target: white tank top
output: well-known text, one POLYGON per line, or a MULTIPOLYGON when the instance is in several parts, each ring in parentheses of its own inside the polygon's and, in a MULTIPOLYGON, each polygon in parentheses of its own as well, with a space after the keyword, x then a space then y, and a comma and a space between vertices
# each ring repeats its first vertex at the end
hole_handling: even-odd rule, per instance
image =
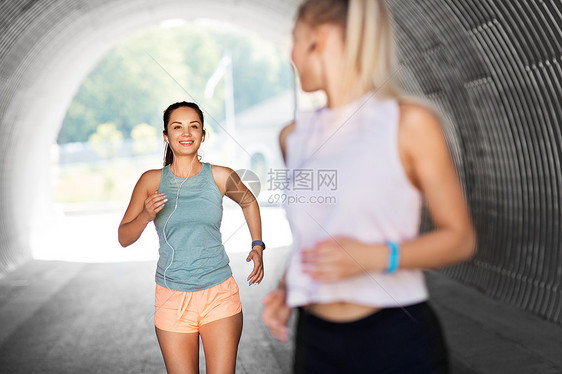
POLYGON ((293 245, 287 273, 288 304, 293 307, 313 303, 347 302, 376 307, 394 307, 414 304, 426 300, 428 295, 422 270, 399 270, 391 275, 381 272, 371 272, 336 282, 324 283, 317 282, 302 272, 301 259, 301 250, 313 247, 318 241, 338 236, 348 236, 367 243, 380 244, 390 240, 400 243, 418 237, 422 200, 420 192, 411 184, 403 168, 398 152, 398 130, 399 108, 397 99, 380 100, 370 93, 345 106, 333 109, 327 108, 297 114, 294 131, 286 138, 288 177, 285 205, 289 222, 293 235, 293 245))

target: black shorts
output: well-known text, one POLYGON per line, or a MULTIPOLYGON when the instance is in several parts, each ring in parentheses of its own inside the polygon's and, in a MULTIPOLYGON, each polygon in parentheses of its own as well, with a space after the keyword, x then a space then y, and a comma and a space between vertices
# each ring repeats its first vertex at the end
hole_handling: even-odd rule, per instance
POLYGON ((387 308, 356 321, 340 323, 323 320, 299 307, 294 364, 294 372, 298 374, 306 374, 403 373, 425 374, 430 373, 449 373, 447 349, 437 317, 427 302, 400 308, 387 308))

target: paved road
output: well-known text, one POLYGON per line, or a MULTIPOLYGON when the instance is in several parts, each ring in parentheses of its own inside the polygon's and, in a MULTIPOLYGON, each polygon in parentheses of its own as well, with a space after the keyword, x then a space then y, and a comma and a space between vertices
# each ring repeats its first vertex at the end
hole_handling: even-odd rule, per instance
MULTIPOLYGON (((155 336, 152 318, 155 262, 90 263, 32 260, 0 280, 0 373, 166 373, 155 336)), ((454 373, 562 373, 562 328, 484 297, 480 293, 432 272, 428 277, 433 304, 442 320, 450 347, 454 373)), ((249 265, 244 260, 245 253, 230 253, 234 274, 240 286, 244 312, 245 324, 239 352, 237 373, 290 373, 291 344, 282 344, 272 339, 260 321, 261 299, 279 278, 285 266, 287 248, 268 248, 265 254, 267 276, 262 285, 249 287, 243 282, 249 271, 249 265)))

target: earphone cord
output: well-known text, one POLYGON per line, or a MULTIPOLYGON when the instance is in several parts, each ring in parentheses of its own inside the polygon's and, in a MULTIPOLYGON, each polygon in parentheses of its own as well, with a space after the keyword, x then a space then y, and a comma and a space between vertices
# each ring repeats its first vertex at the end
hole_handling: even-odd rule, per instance
POLYGON ((164 274, 164 281, 166 288, 169 288, 167 284, 166 277, 166 273, 169 267, 172 265, 175 253, 174 247, 168 242, 166 232, 166 228, 168 223, 170 219, 177 209, 178 205, 179 196, 183 185, 188 179, 193 167, 193 163, 197 155, 194 155, 188 175, 179 185, 175 173, 176 169, 172 162, 171 168, 174 167, 173 174, 176 185, 178 189, 174 209, 168 217, 164 225, 163 229, 163 233, 166 244, 172 249, 172 254, 170 262, 165 269, 164 274))

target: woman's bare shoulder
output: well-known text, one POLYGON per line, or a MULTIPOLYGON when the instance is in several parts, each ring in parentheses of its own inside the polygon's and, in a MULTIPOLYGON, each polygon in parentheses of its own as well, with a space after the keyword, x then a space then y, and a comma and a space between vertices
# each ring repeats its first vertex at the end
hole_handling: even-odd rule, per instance
POLYGON ((229 178, 234 174, 236 174, 232 168, 225 166, 212 164, 211 167, 212 174, 215 181, 218 185, 224 185, 229 178))
POLYGON ((217 176, 226 177, 231 173, 233 172, 233 168, 232 170, 230 167, 219 165, 211 164, 211 168, 213 175, 217 176))
POLYGON ((293 121, 282 128, 279 134, 279 139, 281 144, 282 143, 284 145, 286 137, 294 131, 295 127, 295 122, 293 121))
POLYGON ((400 115, 400 124, 403 125, 413 126, 436 125, 440 126, 441 119, 439 114, 436 109, 425 103, 416 101, 404 100, 406 101, 399 101, 400 115))
POLYGON ((163 169, 152 169, 146 171, 141 175, 141 179, 144 179, 148 181, 151 180, 157 179, 159 180, 161 176, 162 170, 163 169))
POLYGON ((213 178, 222 195, 226 194, 227 182, 232 179, 232 176, 237 176, 237 174, 229 167, 218 165, 211 165, 211 169, 213 178))
POLYGON ((422 102, 410 101, 399 102, 400 113, 399 128, 399 135, 403 143, 413 147, 418 147, 422 145, 427 145, 432 142, 439 142, 443 140, 442 121, 442 117, 437 110, 429 105, 422 102))
POLYGON ((279 143, 282 154, 284 161, 286 161, 286 140, 289 135, 295 130, 295 122, 293 121, 287 125, 282 128, 279 134, 279 143))
POLYGON ((159 188, 161 177, 162 169, 152 169, 144 172, 141 176, 137 184, 137 187, 150 191, 154 190, 155 192, 159 188))

